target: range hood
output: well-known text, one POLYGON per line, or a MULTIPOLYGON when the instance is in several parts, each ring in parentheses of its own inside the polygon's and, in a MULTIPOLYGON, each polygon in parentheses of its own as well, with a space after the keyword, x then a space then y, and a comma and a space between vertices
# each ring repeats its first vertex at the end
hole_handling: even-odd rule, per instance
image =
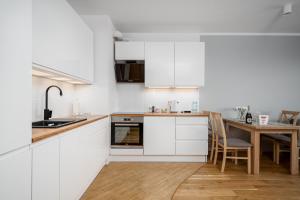
POLYGON ((115 73, 117 82, 124 83, 144 83, 145 75, 145 70, 144 61, 142 60, 116 60, 115 63, 115 73))

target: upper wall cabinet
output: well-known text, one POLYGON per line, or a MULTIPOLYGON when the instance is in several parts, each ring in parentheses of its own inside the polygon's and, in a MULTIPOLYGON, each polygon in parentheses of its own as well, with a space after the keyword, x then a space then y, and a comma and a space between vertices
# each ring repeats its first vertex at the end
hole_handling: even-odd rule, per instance
POLYGON ((80 17, 65 0, 33 0, 33 63, 36 65, 51 69, 83 80, 86 82, 92 82, 93 80, 94 67, 93 58, 93 33, 80 17))
POLYGON ((115 42, 115 60, 144 60, 145 58, 144 51, 144 42, 126 41, 117 41, 119 42, 115 42))
POLYGON ((145 46, 145 87, 199 87, 204 86, 205 64, 204 59, 204 55, 205 47, 204 43, 198 42, 147 42, 145 46))
POLYGON ((165 87, 174 86, 174 43, 172 42, 146 42, 145 47, 145 86, 148 87, 165 87))
POLYGON ((204 54, 205 44, 198 42, 175 42, 175 87, 199 87, 204 86, 205 70, 205 58, 204 54))

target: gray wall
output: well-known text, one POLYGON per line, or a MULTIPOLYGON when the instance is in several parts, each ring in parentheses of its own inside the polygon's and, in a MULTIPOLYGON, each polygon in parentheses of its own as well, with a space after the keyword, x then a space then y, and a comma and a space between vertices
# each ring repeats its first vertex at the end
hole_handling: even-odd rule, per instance
POLYGON ((201 36, 201 41, 206 42, 206 76, 205 87, 200 89, 200 106, 202 110, 206 109, 220 111, 226 116, 233 115, 232 108, 239 105, 250 105, 253 112, 268 114, 273 118, 277 118, 281 109, 300 110, 300 37, 274 36, 201 36))

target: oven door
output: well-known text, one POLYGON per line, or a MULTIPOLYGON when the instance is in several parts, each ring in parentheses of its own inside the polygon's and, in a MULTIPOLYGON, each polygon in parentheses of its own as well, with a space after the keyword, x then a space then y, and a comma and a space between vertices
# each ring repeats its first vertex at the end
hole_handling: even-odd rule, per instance
POLYGON ((111 145, 116 147, 119 146, 143 146, 143 123, 125 123, 113 122, 111 125, 111 145))

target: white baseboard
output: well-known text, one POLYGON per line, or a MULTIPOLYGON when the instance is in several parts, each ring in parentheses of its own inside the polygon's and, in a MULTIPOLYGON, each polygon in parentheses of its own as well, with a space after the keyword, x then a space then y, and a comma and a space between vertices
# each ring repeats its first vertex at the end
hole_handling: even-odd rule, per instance
POLYGON ((207 162, 207 156, 112 156, 112 154, 109 158, 109 161, 114 162, 203 162, 207 162))

